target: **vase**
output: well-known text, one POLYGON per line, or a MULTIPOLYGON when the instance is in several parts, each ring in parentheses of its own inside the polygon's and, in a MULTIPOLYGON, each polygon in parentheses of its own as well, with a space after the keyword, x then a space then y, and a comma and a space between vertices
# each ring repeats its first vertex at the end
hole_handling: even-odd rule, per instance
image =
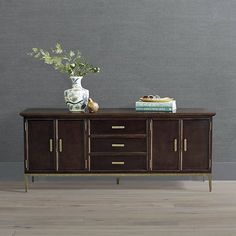
POLYGON ((89 92, 87 89, 83 88, 81 84, 82 76, 71 76, 70 78, 72 82, 72 88, 64 91, 64 96, 66 104, 69 110, 73 112, 86 112, 87 108, 88 101, 89 97, 89 92))

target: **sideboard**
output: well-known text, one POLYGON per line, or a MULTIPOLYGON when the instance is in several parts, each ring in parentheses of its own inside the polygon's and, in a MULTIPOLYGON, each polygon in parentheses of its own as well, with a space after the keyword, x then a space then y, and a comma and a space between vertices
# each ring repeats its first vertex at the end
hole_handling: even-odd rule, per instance
POLYGON ((183 108, 174 113, 150 112, 137 112, 133 109, 102 109, 95 113, 72 113, 65 109, 27 109, 19 114, 24 117, 24 164, 25 190, 28 191, 28 177, 39 176, 43 175, 50 176, 98 175, 116 176, 119 184, 119 177, 123 176, 172 175, 192 175, 207 176, 209 181, 209 192, 212 188, 212 119, 215 114, 204 109, 195 109, 183 108))

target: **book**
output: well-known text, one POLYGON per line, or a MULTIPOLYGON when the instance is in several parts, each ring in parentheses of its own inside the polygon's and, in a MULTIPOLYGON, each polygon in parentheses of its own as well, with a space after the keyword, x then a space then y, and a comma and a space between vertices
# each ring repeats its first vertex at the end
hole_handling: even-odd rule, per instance
POLYGON ((136 111, 148 111, 152 112, 150 111, 163 112, 175 112, 176 110, 177 109, 173 109, 170 107, 159 107, 157 108, 153 107, 155 108, 145 107, 136 107, 136 111))
POLYGON ((149 106, 153 107, 158 106, 172 106, 174 102, 175 101, 165 102, 146 102, 138 101, 134 104, 137 106, 149 106))
POLYGON ((174 99, 173 101, 167 102, 146 102, 138 101, 135 103, 135 107, 138 108, 152 108, 150 109, 155 108, 159 108, 163 110, 165 110, 165 108, 168 110, 176 110, 176 102, 174 99))

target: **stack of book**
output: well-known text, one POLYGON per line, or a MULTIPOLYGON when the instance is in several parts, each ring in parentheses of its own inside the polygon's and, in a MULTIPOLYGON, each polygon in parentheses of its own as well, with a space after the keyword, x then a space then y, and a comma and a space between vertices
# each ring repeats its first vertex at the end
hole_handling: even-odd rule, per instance
POLYGON ((176 102, 173 98, 171 101, 163 102, 153 102, 137 101, 135 105, 136 111, 157 112, 176 112, 176 102))

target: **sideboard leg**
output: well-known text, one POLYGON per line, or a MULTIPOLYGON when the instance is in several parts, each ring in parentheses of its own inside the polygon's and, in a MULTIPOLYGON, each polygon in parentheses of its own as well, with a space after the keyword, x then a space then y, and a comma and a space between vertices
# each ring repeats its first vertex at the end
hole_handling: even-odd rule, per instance
POLYGON ((31 178, 32 183, 34 183, 35 180, 33 175, 31 178))
POLYGON ((25 175, 24 176, 25 190, 25 192, 28 192, 28 177, 29 176, 25 175))
POLYGON ((209 192, 213 191, 212 190, 212 175, 210 174, 208 175, 209 187, 209 192))
POLYGON ((205 182, 205 176, 203 174, 203 182, 205 182))
POLYGON ((116 179, 116 183, 118 186, 120 182, 120 178, 118 176, 116 179))

